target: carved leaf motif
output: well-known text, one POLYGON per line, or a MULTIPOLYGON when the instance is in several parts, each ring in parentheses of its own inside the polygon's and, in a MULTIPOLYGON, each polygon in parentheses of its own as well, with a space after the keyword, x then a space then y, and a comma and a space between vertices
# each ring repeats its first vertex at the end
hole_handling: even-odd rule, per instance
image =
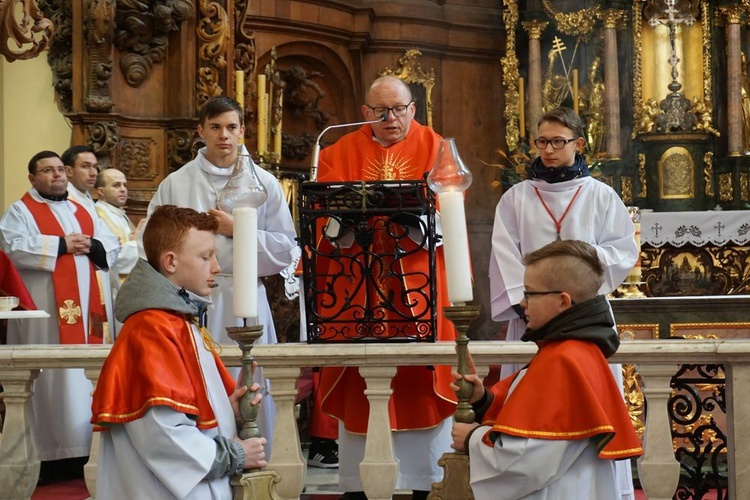
POLYGON ((116 23, 114 43, 119 50, 127 54, 120 59, 120 67, 127 83, 134 87, 138 87, 148 78, 154 65, 163 61, 167 52, 169 32, 178 31, 181 23, 193 14, 193 4, 188 0, 119 0, 117 4, 116 23))
POLYGON ((0 0, 0 32, 2 36, 0 43, 0 53, 9 61, 32 59, 48 46, 54 32, 54 27, 51 21, 44 16, 35 0, 0 0), (21 13, 18 12, 18 5, 21 5, 21 13))

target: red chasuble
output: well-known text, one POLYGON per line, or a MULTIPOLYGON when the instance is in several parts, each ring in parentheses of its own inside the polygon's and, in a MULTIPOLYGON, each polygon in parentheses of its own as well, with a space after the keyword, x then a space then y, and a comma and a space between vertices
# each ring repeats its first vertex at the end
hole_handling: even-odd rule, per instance
POLYGON ((524 376, 508 398, 508 392, 515 376, 506 377, 491 388, 495 399, 485 415, 483 425, 491 425, 492 429, 483 436, 483 442, 492 447, 497 433, 529 438, 556 440, 598 439, 599 457, 603 459, 622 459, 640 456, 643 452, 617 384, 605 359, 598 347, 594 343, 578 340, 566 340, 540 344, 540 349, 531 362, 524 376))
MULTIPOLYGON (((433 166, 438 150, 441 137, 429 128, 412 121, 407 136, 398 143, 385 147, 374 141, 371 126, 367 124, 358 130, 341 138, 336 144, 321 151, 319 166, 319 182, 398 180, 420 180, 433 166)), ((425 367, 399 367, 392 384, 394 392, 389 403, 391 427, 396 430, 430 429, 455 412, 455 394, 448 386, 451 380, 449 366, 437 366, 433 369, 425 367)), ((343 421, 348 432, 366 434, 369 415, 369 404, 364 392, 366 384, 356 368, 324 368, 321 372, 320 389, 323 395, 323 411, 343 421)), ((436 251, 437 309, 437 339, 454 341, 455 333, 452 323, 443 317, 442 307, 449 305, 442 247, 436 251)), ((419 279, 417 273, 426 273, 429 265, 426 251, 418 253, 402 260, 402 271, 408 271, 404 282, 383 282, 380 286, 396 293, 421 287, 422 283, 410 284, 408 280, 419 279)), ((378 254, 393 242, 376 241, 378 254)), ((318 275, 333 274, 339 271, 318 268, 318 275)), ((348 297, 354 303, 361 302, 363 294, 348 297)), ((346 297, 343 292, 335 292, 337 297, 346 297)))
MULTIPOLYGON (((92 422, 96 431, 106 430, 106 424, 124 423, 140 419, 151 406, 168 406, 179 412, 195 417, 197 426, 200 430, 219 426, 210 403, 200 364, 198 349, 189 321, 186 317, 171 312, 155 309, 138 312, 128 318, 102 367, 92 402, 92 422)), ((214 355, 217 367, 228 395, 232 395, 236 384, 219 357, 214 355)))
MULTIPOLYGON (((93 263, 87 259, 89 270, 88 324, 89 334, 87 338, 81 318, 82 310, 75 260, 73 254, 66 253, 57 257, 52 277, 57 313, 60 344, 102 343, 106 316, 103 297, 100 291, 93 263)), ((47 203, 37 201, 27 192, 21 199, 32 215, 41 233, 45 235, 64 237, 65 233, 47 203)), ((76 207, 75 215, 83 234, 94 237, 94 223, 88 211, 74 200, 67 200, 76 207)))

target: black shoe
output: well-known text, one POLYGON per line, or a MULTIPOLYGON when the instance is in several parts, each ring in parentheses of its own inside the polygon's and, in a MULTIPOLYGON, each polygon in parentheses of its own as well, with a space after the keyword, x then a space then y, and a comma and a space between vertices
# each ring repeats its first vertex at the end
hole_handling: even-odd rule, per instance
POLYGON ((367 500, 367 498, 364 492, 360 491, 361 492, 348 492, 344 493, 340 498, 339 496, 339 500, 367 500))
POLYGON ((331 439, 323 439, 313 438, 309 450, 307 464, 313 467, 322 468, 338 468, 339 464, 338 451, 338 445, 336 441, 331 439))

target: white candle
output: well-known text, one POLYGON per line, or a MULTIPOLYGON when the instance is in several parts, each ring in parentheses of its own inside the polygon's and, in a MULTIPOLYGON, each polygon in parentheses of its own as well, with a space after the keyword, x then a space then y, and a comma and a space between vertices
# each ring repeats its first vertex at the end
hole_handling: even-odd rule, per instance
POLYGON ((258 213, 256 208, 246 207, 238 207, 233 210, 234 226, 233 247, 233 294, 233 312, 235 317, 248 318, 258 318, 258 265, 257 261, 258 245, 258 213))
POLYGON ((472 301, 473 297, 468 239, 464 203, 463 191, 446 191, 438 194, 442 221, 443 243, 449 301, 455 305, 472 301))

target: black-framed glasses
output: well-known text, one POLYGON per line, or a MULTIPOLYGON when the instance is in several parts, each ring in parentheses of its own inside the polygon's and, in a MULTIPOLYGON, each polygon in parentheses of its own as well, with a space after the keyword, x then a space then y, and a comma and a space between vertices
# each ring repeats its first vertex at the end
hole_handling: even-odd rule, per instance
POLYGON ((529 298, 529 297, 534 296, 563 293, 563 291, 556 290, 548 291, 532 291, 524 290, 523 293, 523 297, 526 302, 528 302, 529 298))
POLYGON ((548 139, 542 138, 538 138, 534 140, 535 146, 540 150, 546 149, 546 148, 550 143, 554 149, 561 149, 565 147, 569 143, 574 141, 579 138, 566 139, 560 138, 548 139))
POLYGON ((392 112, 395 117, 401 117, 406 115, 409 107, 413 102, 413 101, 405 105, 399 105, 392 107, 373 107, 365 105, 372 110, 374 114, 380 117, 387 114, 392 112))

